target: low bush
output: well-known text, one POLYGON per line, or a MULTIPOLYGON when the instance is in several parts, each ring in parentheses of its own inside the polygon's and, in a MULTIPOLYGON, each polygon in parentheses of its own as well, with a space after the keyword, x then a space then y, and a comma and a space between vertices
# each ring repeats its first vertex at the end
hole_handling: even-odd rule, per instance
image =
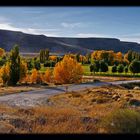
POLYGON ((48 61, 44 63, 44 67, 55 67, 56 62, 54 61, 48 61))
POLYGON ((101 123, 101 127, 102 127, 105 133, 140 133, 140 113, 130 109, 120 109, 116 111, 115 111, 108 115, 103 119, 101 123))

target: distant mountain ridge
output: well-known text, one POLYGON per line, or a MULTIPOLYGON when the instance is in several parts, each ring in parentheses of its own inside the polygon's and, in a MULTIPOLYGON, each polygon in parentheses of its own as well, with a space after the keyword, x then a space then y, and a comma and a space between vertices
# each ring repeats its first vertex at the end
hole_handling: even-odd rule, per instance
POLYGON ((96 37, 90 38, 82 38, 58 37, 48 37, 44 35, 38 35, 28 34, 16 31, 2 30, 0 30, 0 47, 5 49, 6 51, 10 51, 14 44, 19 44, 20 46, 20 52, 26 53, 36 53, 40 51, 40 49, 44 49, 47 48, 53 53, 70 53, 68 52, 74 53, 78 53, 85 54, 94 50, 113 50, 116 52, 120 51, 124 53, 131 49, 132 50, 139 52, 140 52, 140 44, 135 42, 130 42, 120 41, 119 39, 113 38, 94 38, 96 37))

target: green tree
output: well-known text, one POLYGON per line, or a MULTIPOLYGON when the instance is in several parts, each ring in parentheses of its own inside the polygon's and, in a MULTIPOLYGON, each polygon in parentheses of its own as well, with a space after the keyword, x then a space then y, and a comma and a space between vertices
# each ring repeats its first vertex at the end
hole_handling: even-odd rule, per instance
POLYGON ((39 54, 40 59, 40 63, 44 63, 45 59, 44 54, 44 50, 40 50, 40 56, 39 54))
POLYGON ((28 70, 32 70, 34 68, 34 64, 32 59, 27 61, 27 66, 28 70))
POLYGON ((49 59, 49 50, 47 48, 45 51, 45 61, 48 61, 49 59))
POLYGON ((94 64, 95 69, 94 70, 95 72, 99 72, 100 64, 98 60, 94 60, 92 64, 93 66, 94 64))
POLYGON ((136 60, 134 60, 130 63, 129 68, 129 69, 133 74, 138 73, 140 72, 140 61, 136 60))
POLYGON ((10 79, 8 84, 11 85, 16 85, 20 78, 20 60, 19 49, 19 45, 15 45, 13 49, 11 50, 10 55, 10 79))
POLYGON ((86 55, 87 63, 90 64, 91 62, 91 53, 87 53, 86 55))
POLYGON ((122 73, 124 70, 124 65, 123 64, 119 64, 117 67, 117 71, 120 73, 122 73))
POLYGON ((117 72, 117 66, 115 65, 112 66, 112 71, 113 73, 117 72))
POLYGON ((80 62, 80 53, 78 53, 77 52, 76 57, 77 62, 80 62))
POLYGON ((96 64, 94 62, 91 66, 90 64, 90 72, 94 72, 94 74, 97 70, 96 64))
POLYGON ((107 72, 108 70, 108 64, 106 63, 102 60, 100 62, 100 72, 107 72))
POLYGON ((6 64, 7 60, 3 58, 0 58, 0 66, 4 66, 2 65, 6 64))
POLYGON ((128 53, 128 59, 130 63, 132 60, 132 55, 133 51, 131 50, 129 50, 128 53))
POLYGON ((124 69, 125 73, 129 72, 128 71, 128 66, 125 66, 124 69))
POLYGON ((38 70, 40 70, 41 67, 40 62, 39 60, 35 60, 34 63, 34 68, 38 70))

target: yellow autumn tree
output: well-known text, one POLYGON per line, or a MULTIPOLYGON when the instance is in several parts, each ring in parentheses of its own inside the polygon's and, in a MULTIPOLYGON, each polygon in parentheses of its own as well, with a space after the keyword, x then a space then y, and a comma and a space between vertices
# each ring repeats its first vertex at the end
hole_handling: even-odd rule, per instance
POLYGON ((65 55, 62 61, 58 62, 55 67, 53 72, 54 78, 54 80, 58 83, 66 84, 71 83, 75 83, 80 82, 81 78, 82 78, 83 70, 81 64, 79 64, 76 60, 71 58, 69 55, 65 55))
POLYGON ((128 59, 128 54, 127 52, 124 56, 124 61, 125 61, 129 64, 130 63, 128 59))
POLYGON ((45 72, 44 77, 43 75, 43 80, 48 83, 49 82, 51 81, 51 70, 49 69, 48 68, 45 72))
POLYGON ((3 85, 7 85, 10 78, 10 67, 8 62, 6 65, 2 66, 2 68, 0 70, 0 76, 2 80, 3 84, 3 85))
POLYGON ((42 74, 41 74, 35 69, 33 69, 32 72, 30 79, 31 83, 35 83, 40 84, 42 83, 42 74))
POLYGON ((117 52, 115 56, 115 60, 116 60, 120 62, 122 62, 123 58, 123 56, 121 52, 117 52))
POLYGON ((31 82, 31 78, 29 74, 26 74, 26 77, 23 78, 22 81, 23 82, 27 84, 31 82))
POLYGON ((98 57, 98 51, 95 51, 91 53, 91 58, 95 60, 96 60, 100 59, 98 57))
POLYGON ((33 69, 32 72, 30 79, 31 83, 36 83, 38 75, 38 71, 35 69, 33 69))
POLYGON ((0 49, 0 57, 4 56, 5 54, 5 50, 1 48, 0 49))
POLYGON ((50 58, 49 59, 53 61, 56 61, 57 60, 57 56, 53 55, 48 57, 50 58))
POLYGON ((28 69, 27 67, 27 63, 23 61, 21 61, 20 66, 20 81, 24 79, 26 77, 28 69))

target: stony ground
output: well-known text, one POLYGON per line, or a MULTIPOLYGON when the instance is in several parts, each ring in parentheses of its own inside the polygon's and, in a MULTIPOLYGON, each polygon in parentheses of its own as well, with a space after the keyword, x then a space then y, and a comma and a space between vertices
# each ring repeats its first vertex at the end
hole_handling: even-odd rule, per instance
POLYGON ((75 92, 73 91, 57 95, 51 96, 42 102, 43 106, 37 107, 23 108, 6 106, 0 105, 0 133, 100 133, 100 130, 98 126, 101 120, 108 114, 113 111, 121 108, 125 109, 126 108, 140 110, 140 90, 137 88, 131 88, 129 89, 124 86, 113 85, 107 86, 105 86, 90 88, 75 92))
MULTIPOLYGON (((30 91, 22 92, 15 94, 9 94, 4 96, 0 96, 0 104, 4 104, 12 106, 27 107, 31 107, 35 106, 42 105, 42 103, 50 97, 54 95, 61 94, 66 92, 66 89, 67 85, 61 85, 59 86, 53 86, 51 87, 47 86, 43 88, 39 89, 37 89, 30 91)), ((69 85, 68 88, 68 92, 76 92, 80 90, 88 90, 90 88, 94 88, 99 87, 105 85, 118 85, 124 83, 136 82, 140 82, 140 80, 135 80, 131 81, 122 81, 104 82, 96 81, 98 82, 92 82, 77 84, 69 85)))

